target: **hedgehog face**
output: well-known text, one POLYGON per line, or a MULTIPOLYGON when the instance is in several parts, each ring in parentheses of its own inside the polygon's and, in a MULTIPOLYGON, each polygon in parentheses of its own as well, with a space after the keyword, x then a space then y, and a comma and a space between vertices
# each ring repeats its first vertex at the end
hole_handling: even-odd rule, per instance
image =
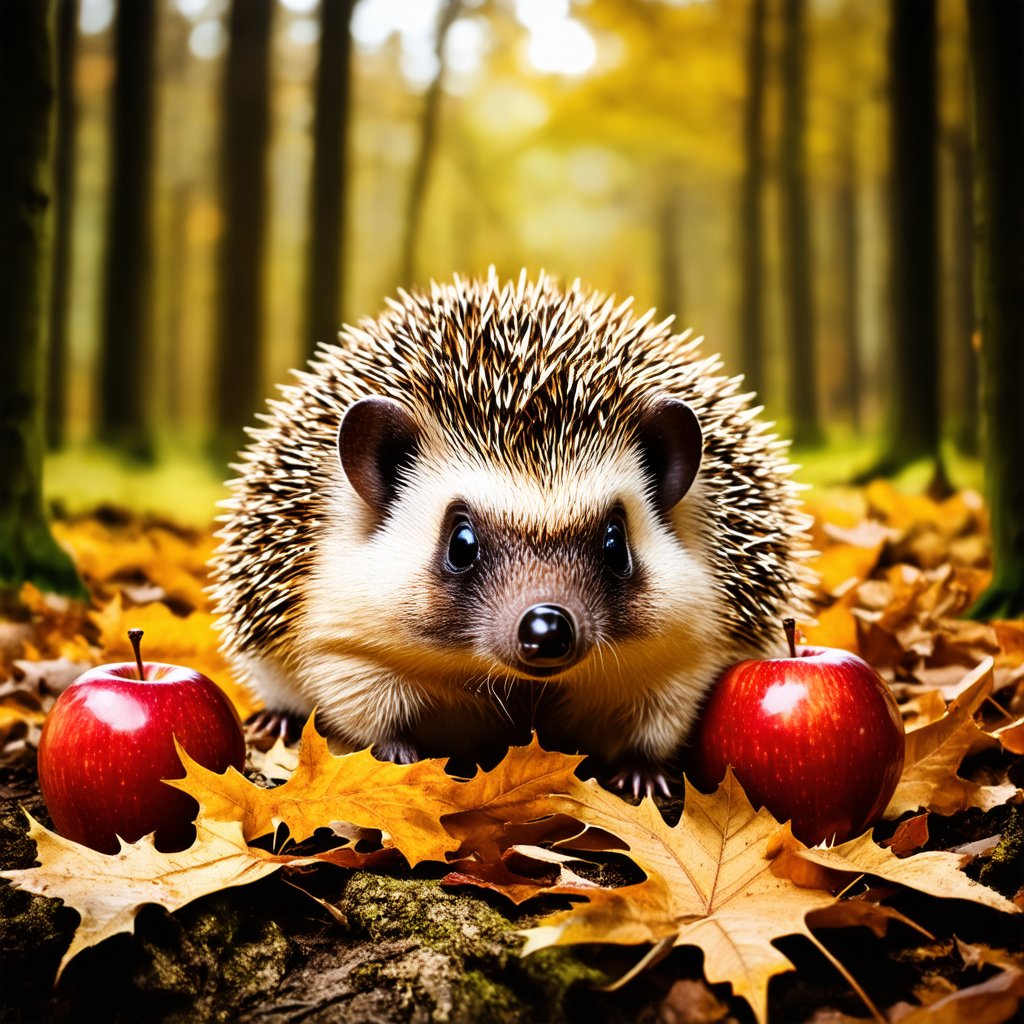
MULTIPOLYGON (((680 402, 663 402, 639 423, 635 443, 617 451, 552 461, 545 478, 460 448, 449 438, 428 429, 392 400, 370 397, 354 404, 345 416, 339 435, 339 451, 345 475, 372 513, 364 551, 402 554, 406 583, 386 598, 404 611, 405 649, 415 649, 421 669, 435 654, 455 665, 463 657, 476 668, 468 673, 572 682, 594 677, 615 661, 620 646, 678 629, 678 619, 690 613, 686 602, 666 591, 703 571, 681 550, 669 513, 691 484, 700 461, 700 432, 692 413, 680 402)), ((708 600, 698 586, 688 590, 691 601, 708 600)))
MULTIPOLYGON (((425 637, 443 647, 465 647, 519 677, 546 678, 561 675, 584 663, 598 643, 620 643, 642 631, 645 571, 631 550, 626 510, 621 501, 599 502, 567 521, 545 521, 532 515, 538 503, 558 511, 558 499, 496 504, 485 488, 505 485, 483 473, 474 480, 474 496, 467 497, 466 484, 444 510, 427 570, 432 598, 431 610, 419 623, 425 637)), ((521 499, 525 489, 513 487, 521 499)))

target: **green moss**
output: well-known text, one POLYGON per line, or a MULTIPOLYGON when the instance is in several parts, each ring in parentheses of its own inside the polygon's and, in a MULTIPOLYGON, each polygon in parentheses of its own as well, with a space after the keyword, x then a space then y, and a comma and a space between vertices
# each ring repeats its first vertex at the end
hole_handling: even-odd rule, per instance
POLYGON ((446 891, 437 880, 401 879, 358 871, 350 878, 342 897, 341 908, 353 926, 365 930, 373 939, 411 938, 429 947, 466 958, 477 957, 508 957, 508 946, 515 943, 515 926, 482 900, 474 900, 446 891))
POLYGON ((1021 887, 1024 879, 1024 807, 1017 805, 1012 808, 1003 828, 1001 839, 993 851, 990 859, 980 873, 979 879, 983 883, 995 889, 1008 898, 1013 898, 1021 887))
POLYGON ((277 987, 286 972, 291 954, 291 944, 276 923, 237 907, 228 893, 193 904, 172 917, 156 909, 139 918, 136 931, 140 954, 134 981, 145 1003, 159 1004, 159 1018, 166 1021, 195 1020, 199 1008, 204 1020, 236 1020, 240 1009, 277 987))
POLYGON ((444 889, 437 880, 402 879, 356 871, 348 880, 340 904, 354 932, 363 932, 388 951, 384 959, 359 965, 349 976, 363 992, 381 988, 400 994, 403 1008, 430 1007, 429 1019, 462 1022, 485 1020, 501 1024, 537 1020, 539 1007, 545 1020, 564 1020, 567 993, 575 986, 607 980, 568 950, 545 950, 524 959, 518 954, 522 944, 516 925, 483 899, 444 889))

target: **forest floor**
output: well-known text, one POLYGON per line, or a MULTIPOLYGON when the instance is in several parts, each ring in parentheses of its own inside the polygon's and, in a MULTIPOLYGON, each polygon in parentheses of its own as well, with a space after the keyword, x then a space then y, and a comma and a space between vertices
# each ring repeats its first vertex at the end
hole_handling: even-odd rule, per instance
POLYGON ((54 524, 91 590, 88 605, 24 590, 0 628, 0 869, 16 875, 18 887, 0 882, 0 1021, 657 1021, 667 1023, 865 1019, 997 1022, 1015 1019, 1024 993, 1024 622, 976 623, 960 617, 990 578, 986 515, 981 498, 967 490, 939 503, 877 482, 862 490, 814 490, 809 499, 819 578, 817 624, 804 626, 806 640, 859 652, 893 685, 908 733, 908 757, 901 785, 873 835, 830 849, 807 850, 731 783, 708 797, 693 790, 636 806, 580 779, 579 760, 526 746, 469 781, 451 779, 438 761, 385 769, 364 753, 334 757, 313 731, 295 748, 250 749, 245 781, 190 771, 185 784, 200 802, 200 835, 188 852, 164 855, 142 840, 109 859, 54 836, 39 790, 34 757, 45 716, 60 692, 89 665, 128 659, 127 628, 146 630, 147 659, 190 665, 218 680, 245 716, 253 706, 220 657, 204 587, 211 531, 108 507, 54 524), (725 879, 738 859, 749 866, 732 897, 710 894, 701 872, 725 879), (405 803, 359 816, 386 778, 405 803), (692 844, 710 836, 722 850, 710 863, 692 844), (145 906, 124 893, 141 880, 153 887, 145 906), (243 864, 236 873, 210 872, 222 860, 243 864), (630 972, 654 946, 645 970, 630 972), (712 922, 725 944, 707 937, 712 922))

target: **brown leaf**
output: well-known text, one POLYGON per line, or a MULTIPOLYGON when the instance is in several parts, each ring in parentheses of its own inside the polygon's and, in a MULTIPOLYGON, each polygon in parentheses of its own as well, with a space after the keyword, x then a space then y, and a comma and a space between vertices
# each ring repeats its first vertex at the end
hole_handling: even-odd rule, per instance
POLYGON ((980 785, 960 777, 957 773, 963 759, 975 744, 986 740, 986 736, 974 719, 974 714, 991 692, 993 660, 988 657, 963 680, 967 687, 950 705, 942 718, 907 734, 904 772, 883 816, 890 819, 923 808, 946 816, 972 806, 986 810, 1001 804, 1014 795, 1016 789, 1012 784, 990 786, 980 785))
POLYGON ((1024 972, 1014 969, 1006 970, 979 984, 953 992, 942 998, 918 1008, 907 1008, 902 1012, 892 1015, 891 1019, 899 1024, 1001 1024, 1014 1018, 1020 1003, 1024 996, 1024 972))
POLYGON ((1005 969, 1014 969, 1024 971, 1024 953, 995 948, 982 943, 970 943, 955 937, 954 942, 965 966, 979 968, 987 965, 991 965, 1005 969))
POLYGON ((959 869, 966 859, 955 854, 935 851, 920 853, 902 858, 876 844, 869 833, 834 847, 819 847, 797 851, 796 856, 823 867, 855 874, 868 874, 937 897, 967 900, 1009 913, 1019 913, 1018 908, 995 891, 971 879, 959 869))
POLYGON ((898 857, 904 857, 925 845, 929 840, 928 825, 928 811, 900 822, 891 838, 881 844, 890 850, 898 857))
POLYGON ((715 1024, 728 1016, 729 1012, 728 1006, 719 1000, 702 980, 684 979, 675 982, 659 1007, 658 1016, 659 1024, 715 1024))

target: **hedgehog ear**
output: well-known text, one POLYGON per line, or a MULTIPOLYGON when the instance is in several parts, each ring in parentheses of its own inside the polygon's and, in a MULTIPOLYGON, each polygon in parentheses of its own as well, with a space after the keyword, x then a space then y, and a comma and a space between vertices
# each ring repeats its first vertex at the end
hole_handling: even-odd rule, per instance
POLYGON ((414 461, 418 449, 419 431, 411 414, 395 400, 380 395, 357 400, 344 414, 338 431, 338 450, 342 468, 353 488, 368 505, 380 514, 386 512, 396 496, 399 488, 401 475, 414 461))
POLYGON ((688 405, 678 399, 663 399, 646 411, 641 421, 638 437, 643 464, 651 479, 655 498, 661 511, 666 512, 672 509, 690 488, 698 472, 702 455, 702 433, 697 417, 688 405))

